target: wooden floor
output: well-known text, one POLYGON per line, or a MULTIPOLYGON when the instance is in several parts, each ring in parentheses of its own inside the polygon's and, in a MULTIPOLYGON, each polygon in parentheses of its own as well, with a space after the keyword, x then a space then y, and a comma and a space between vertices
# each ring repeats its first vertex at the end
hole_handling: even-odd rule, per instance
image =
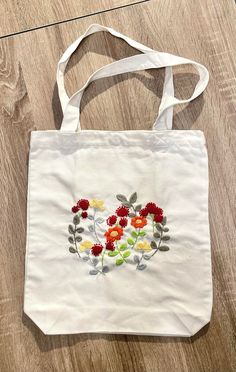
MULTIPOLYGON (((37 371, 122 372, 157 372, 184 372, 225 372, 236 371, 236 137, 236 6, 233 0, 179 0, 149 1, 137 3, 122 0, 78 1, 57 2, 52 0, 45 5, 25 0, 21 6, 14 0, 1 0, 0 29, 3 37, 0 41, 0 147, 1 155, 0 212, 1 240, 0 269, 0 371, 33 372, 37 371), (27 169, 30 131, 37 129, 59 129, 62 117, 55 81, 55 76, 57 61, 66 47, 92 23, 100 23, 111 27, 153 48, 178 54, 200 62, 208 67, 210 74, 210 82, 205 94, 186 107, 179 107, 175 110, 174 129, 202 129, 208 142, 210 189, 209 199, 214 293, 214 303, 211 323, 191 339, 135 336, 95 335, 45 336, 22 311, 23 301, 27 176, 27 169), (44 25, 56 22, 60 24, 48 26, 44 25), (5 36, 17 32, 15 36, 5 36)), ((99 80, 88 88, 83 99, 81 120, 83 128, 100 129, 150 129, 158 110, 163 80, 163 71, 152 70, 148 72, 127 74, 117 77, 99 80)), ((106 34, 100 33, 85 40, 80 50, 73 56, 67 72, 66 83, 68 91, 72 93, 83 84, 91 72, 109 61, 136 53, 132 48, 106 34)), ((175 82, 177 95, 181 97, 189 96, 196 82, 196 74, 190 67, 176 69, 175 82)))

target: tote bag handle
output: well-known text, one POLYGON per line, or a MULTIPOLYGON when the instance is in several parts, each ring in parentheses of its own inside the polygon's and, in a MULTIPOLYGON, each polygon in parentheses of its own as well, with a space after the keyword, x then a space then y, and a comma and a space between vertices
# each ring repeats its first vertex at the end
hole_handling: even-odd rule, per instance
POLYGON ((93 24, 88 28, 86 32, 71 45, 65 52, 58 63, 57 78, 58 90, 64 116, 61 127, 61 131, 71 131, 73 132, 81 130, 80 121, 80 105, 82 97, 84 91, 91 82, 104 77, 113 76, 124 73, 155 68, 161 68, 165 67, 165 76, 163 90, 163 94, 160 105, 158 116, 153 126, 154 130, 172 129, 173 109, 174 105, 181 103, 188 103, 200 95, 204 90, 208 84, 209 76, 208 70, 202 65, 194 61, 167 53, 158 52, 145 46, 110 28, 101 25, 93 24), (66 92, 64 82, 64 74, 68 61, 83 39, 87 36, 100 31, 106 31, 124 40, 133 47, 141 51, 143 54, 136 55, 113 62, 99 69, 91 75, 83 87, 69 98, 66 92), (199 75, 199 80, 191 97, 184 100, 177 99, 174 95, 173 76, 172 67, 186 64, 192 64, 196 69, 199 75))

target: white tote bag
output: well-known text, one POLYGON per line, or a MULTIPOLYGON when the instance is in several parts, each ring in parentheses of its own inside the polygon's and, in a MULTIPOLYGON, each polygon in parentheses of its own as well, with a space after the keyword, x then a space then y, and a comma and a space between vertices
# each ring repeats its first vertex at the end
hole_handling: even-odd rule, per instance
POLYGON ((60 130, 32 131, 29 164, 26 265, 24 301, 24 311, 45 334, 64 334, 88 332, 155 335, 191 336, 210 321, 212 301, 211 259, 208 214, 208 161, 204 135, 200 130, 172 130, 173 106, 179 103, 187 103, 200 95, 208 84, 208 70, 199 63, 173 55, 152 50, 107 27, 92 24, 86 32, 67 49, 58 64, 57 81, 64 117, 60 130), (158 116, 152 130, 106 131, 81 129, 79 119, 81 98, 86 87, 94 80, 127 72, 165 67, 164 89, 158 116), (79 91, 69 98, 64 87, 64 71, 71 55, 85 37, 99 31, 106 31, 124 40, 143 53, 114 62, 96 71, 79 91), (174 97, 172 66, 191 63, 199 74, 199 80, 191 98, 182 101, 174 97))

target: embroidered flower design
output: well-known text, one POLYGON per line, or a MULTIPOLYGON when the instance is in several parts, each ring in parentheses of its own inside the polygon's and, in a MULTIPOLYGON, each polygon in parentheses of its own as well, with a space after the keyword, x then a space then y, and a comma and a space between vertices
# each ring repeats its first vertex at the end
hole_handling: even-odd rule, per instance
POLYGON ((93 199, 88 203, 90 203, 90 207, 97 209, 101 211, 104 211, 105 210, 104 201, 102 200, 97 199, 93 199))
POLYGON ((114 211, 103 219, 103 213, 105 209, 104 201, 100 199, 79 199, 71 209, 73 216, 73 223, 68 226, 69 235, 68 240, 70 244, 69 249, 70 253, 77 254, 80 260, 86 262, 90 266, 89 275, 106 274, 110 270, 108 263, 114 258, 116 267, 128 264, 135 265, 136 269, 140 271, 146 269, 148 262, 158 253, 168 251, 170 246, 166 245, 171 236, 168 235, 169 229, 166 225, 167 219, 162 209, 154 202, 150 201, 142 206, 142 204, 137 204, 137 193, 135 192, 128 198, 121 194, 116 195, 117 200, 122 204, 114 211), (83 234, 86 232, 91 238, 91 240, 83 240, 83 234))
POLYGON ((133 217, 131 220, 131 225, 135 227, 136 228, 143 228, 146 224, 147 226, 147 220, 146 218, 137 216, 138 217, 133 217))
POLYGON ((115 228, 109 228, 107 232, 103 235, 106 237, 107 241, 109 241, 113 242, 117 240, 120 240, 122 235, 123 235, 123 229, 121 227, 117 226, 113 227, 115 228))

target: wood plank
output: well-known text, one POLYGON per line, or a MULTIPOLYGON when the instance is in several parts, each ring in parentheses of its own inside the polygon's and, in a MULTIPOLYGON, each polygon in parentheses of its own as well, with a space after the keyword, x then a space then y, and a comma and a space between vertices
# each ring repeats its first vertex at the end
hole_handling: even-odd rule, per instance
MULTIPOLYGON (((236 369, 235 325, 236 321, 236 235, 235 194, 236 174, 235 170, 236 72, 235 7, 233 1, 217 1, 183 0, 176 2, 170 0, 157 3, 153 1, 119 10, 5 39, 0 41, 0 105, 1 180, 0 189, 1 222, 0 289, 0 371, 96 371, 147 371, 230 372, 236 369), (175 109, 174 129, 201 129, 205 133, 209 152, 210 208, 214 296, 213 316, 210 324, 190 339, 135 336, 95 335, 45 336, 22 312, 23 298, 27 171, 27 165, 30 131, 34 129, 52 129, 60 127, 61 113, 55 83, 56 64, 64 49, 91 24, 95 22, 110 26, 139 41, 156 49, 181 55, 205 64, 210 71, 210 83, 204 95, 188 106, 175 109)), ((126 74, 121 76, 98 81, 88 88, 83 99, 81 119, 83 128, 100 129, 150 129, 158 110, 163 79, 163 70, 140 73, 126 74)), ((70 93, 78 89, 87 78, 91 72, 109 61, 133 54, 133 50, 124 43, 102 33, 87 38, 80 49, 72 58, 67 74, 67 86, 70 93)), ((189 96, 197 77, 189 67, 176 70, 176 86, 177 96, 189 96)))
POLYGON ((77 0, 61 1, 53 0, 49 1, 41 0, 40 1, 34 0, 25 0, 21 1, 13 0, 2 0, 0 8, 0 37, 48 25, 72 19, 86 16, 97 13, 130 5, 149 0, 98 0, 94 1, 86 0, 77 0))

